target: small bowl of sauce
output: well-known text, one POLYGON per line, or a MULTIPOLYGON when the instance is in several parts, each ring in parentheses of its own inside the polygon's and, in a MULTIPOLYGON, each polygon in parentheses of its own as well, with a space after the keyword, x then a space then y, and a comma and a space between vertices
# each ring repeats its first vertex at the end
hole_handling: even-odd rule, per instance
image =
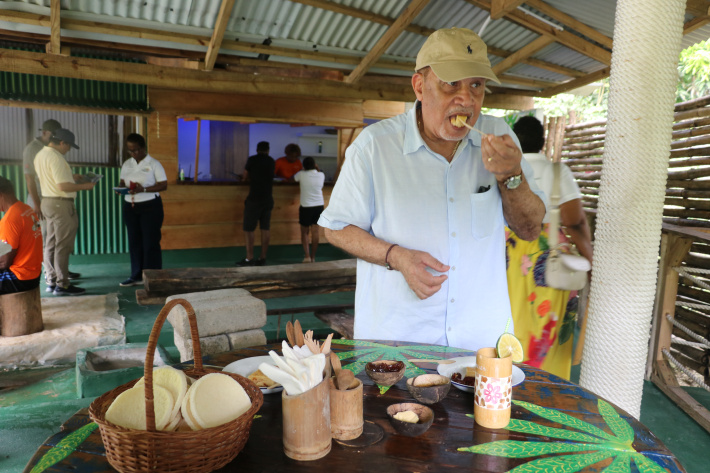
POLYGON ((405 365, 403 361, 383 360, 377 360, 379 361, 369 362, 365 367, 367 375, 377 384, 383 386, 391 386, 395 384, 403 378, 405 370, 405 365))

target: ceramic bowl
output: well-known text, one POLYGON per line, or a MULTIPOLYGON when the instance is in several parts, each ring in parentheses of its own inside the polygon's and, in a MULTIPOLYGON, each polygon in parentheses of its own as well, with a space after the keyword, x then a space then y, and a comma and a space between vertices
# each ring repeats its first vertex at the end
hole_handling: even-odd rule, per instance
POLYGON ((427 431, 433 422, 434 418, 434 414, 431 408, 417 403, 401 403, 390 405, 387 409, 387 414, 391 424, 396 431, 400 434, 414 437, 422 434, 427 431), (403 411, 414 411, 419 418, 419 423, 412 423, 399 420, 394 418, 394 415, 403 411))
POLYGON ((418 401, 425 404, 434 404, 445 398, 449 391, 451 386, 451 381, 448 377, 437 374, 424 374, 407 380, 407 388, 412 397, 418 401))
POLYGON ((366 374, 377 384, 383 386, 391 386, 395 384, 404 377, 405 365, 402 361, 382 360, 366 363, 366 374), (387 370, 396 366, 398 370, 392 371, 387 370))

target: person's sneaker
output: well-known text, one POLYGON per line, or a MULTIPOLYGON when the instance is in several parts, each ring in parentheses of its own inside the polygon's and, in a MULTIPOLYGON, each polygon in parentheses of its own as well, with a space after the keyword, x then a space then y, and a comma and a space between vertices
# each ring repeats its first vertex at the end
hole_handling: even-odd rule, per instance
POLYGON ((56 286, 53 292, 54 295, 61 296, 72 296, 82 294, 86 292, 86 289, 75 286, 70 284, 68 287, 64 288, 60 286, 56 286))
POLYGON ((82 274, 70 271, 68 272, 69 276, 69 280, 72 280, 77 279, 81 277, 81 275, 82 274))
POLYGON ((257 260, 256 259, 255 264, 257 266, 265 266, 266 264, 266 260, 263 258, 261 258, 257 260))
POLYGON ((53 293, 56 287, 56 285, 47 285, 46 289, 44 290, 48 293, 53 293))
POLYGON ((257 264, 257 260, 249 260, 245 258, 245 259, 242 260, 235 263, 236 266, 241 267, 254 266, 257 264))
POLYGON ((120 283, 120 286, 124 287, 129 286, 143 285, 143 281, 141 280, 135 280, 131 278, 128 278, 120 283))

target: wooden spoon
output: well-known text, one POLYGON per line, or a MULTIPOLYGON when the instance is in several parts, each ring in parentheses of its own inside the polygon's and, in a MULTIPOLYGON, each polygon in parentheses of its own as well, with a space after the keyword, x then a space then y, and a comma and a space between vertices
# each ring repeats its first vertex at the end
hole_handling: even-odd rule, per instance
POLYGON ((336 374, 337 384, 339 390, 347 390, 353 383, 355 378, 353 372, 348 369, 342 369, 336 374))
POLYGON ((296 320, 294 323, 295 338, 296 344, 300 347, 302 347, 305 343, 303 331, 299 320, 296 320))
POLYGON ((337 355, 336 353, 331 351, 329 355, 332 367, 335 374, 337 375, 341 370, 342 369, 340 360, 337 355))
POLYGON ((286 333, 288 342, 291 347, 295 346, 296 341, 294 327, 291 321, 289 320, 286 325, 286 333))

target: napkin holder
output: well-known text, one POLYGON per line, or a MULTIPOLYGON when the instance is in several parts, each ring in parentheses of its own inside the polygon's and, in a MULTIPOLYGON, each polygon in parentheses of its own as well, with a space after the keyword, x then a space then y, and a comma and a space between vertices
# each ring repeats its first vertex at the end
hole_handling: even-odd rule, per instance
POLYGON ((316 386, 298 395, 288 395, 284 389, 282 394, 283 439, 284 453, 291 459, 302 461, 316 460, 323 457, 329 453, 332 445, 331 434, 330 396, 329 381, 327 378, 316 386))

